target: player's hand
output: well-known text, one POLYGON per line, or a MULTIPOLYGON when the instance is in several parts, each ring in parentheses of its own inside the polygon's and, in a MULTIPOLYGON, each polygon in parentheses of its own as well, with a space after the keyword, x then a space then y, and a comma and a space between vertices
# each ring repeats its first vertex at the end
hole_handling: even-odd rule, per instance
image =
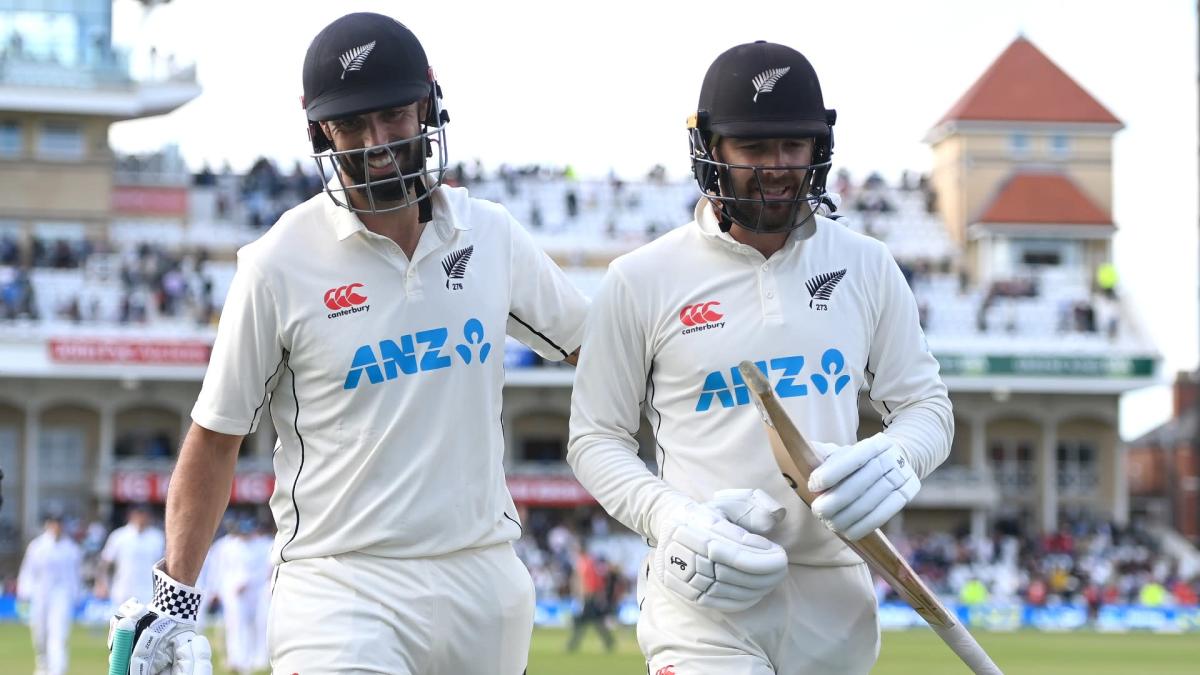
MULTIPOLYGON (((671 592, 702 607, 727 612, 744 611, 760 601, 787 575, 787 556, 780 546, 732 522, 714 505, 693 503, 679 509, 668 518, 652 558, 652 567, 660 582, 671 592)), ((757 523, 765 522, 757 515, 746 512, 747 518, 757 523)), ((731 500, 721 503, 727 506, 737 501, 731 500)), ((764 493, 760 496, 774 502, 764 493)), ((768 504, 767 510, 776 511, 768 504)))
POLYGON ((129 672, 140 675, 212 675, 211 649, 206 637, 196 634, 195 627, 201 595, 198 590, 171 579, 161 568, 161 561, 154 569, 154 601, 146 607, 133 598, 124 603, 110 622, 108 644, 111 660, 122 656, 111 653, 114 647, 114 634, 119 625, 135 627, 129 663, 129 672))
POLYGON ((885 434, 879 433, 850 446, 839 446, 823 443, 812 443, 818 453, 827 455, 822 464, 811 473, 808 485, 809 490, 818 495, 811 504, 813 513, 830 529, 851 541, 856 541, 883 525, 901 510, 920 490, 920 481, 902 447, 885 434))

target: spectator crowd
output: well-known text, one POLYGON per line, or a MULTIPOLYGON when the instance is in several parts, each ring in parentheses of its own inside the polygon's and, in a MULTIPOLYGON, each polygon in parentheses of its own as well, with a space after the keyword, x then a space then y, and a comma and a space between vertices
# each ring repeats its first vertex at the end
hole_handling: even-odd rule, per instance
MULTIPOLYGON (((1200 590, 1200 573, 1186 569, 1159 549, 1155 539, 1136 527, 1121 527, 1102 521, 1080 518, 1050 534, 1032 535, 1009 529, 996 531, 992 536, 980 539, 946 533, 907 536, 892 539, 914 568, 941 595, 968 606, 985 604, 1002 605, 1024 604, 1035 607, 1073 606, 1085 608, 1093 620, 1104 605, 1136 605, 1146 607, 1197 607, 1200 590)), ((900 599, 881 579, 876 585, 880 601, 900 599)))

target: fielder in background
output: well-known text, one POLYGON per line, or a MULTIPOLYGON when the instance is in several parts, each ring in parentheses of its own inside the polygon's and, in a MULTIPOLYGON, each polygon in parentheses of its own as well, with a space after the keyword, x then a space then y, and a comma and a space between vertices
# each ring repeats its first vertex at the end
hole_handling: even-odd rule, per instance
POLYGON ((259 601, 264 589, 269 586, 271 571, 268 563, 269 551, 262 548, 255 539, 254 532, 256 525, 252 518, 237 521, 230 533, 214 542, 210 555, 214 555, 215 590, 221 602, 225 634, 225 668, 236 675, 247 675, 268 667, 267 659, 260 657, 266 651, 262 644, 266 639, 266 631, 261 629, 258 614, 266 608, 260 607, 259 601))
POLYGON ((880 641, 873 588, 867 568, 833 533, 856 539, 887 522, 916 494, 921 480, 948 456, 953 429, 951 405, 918 323, 915 299, 886 246, 817 213, 833 204, 824 191, 833 148, 834 111, 825 108, 817 75, 805 56, 783 45, 758 42, 735 47, 718 56, 703 80, 697 112, 689 121, 694 173, 702 192, 692 222, 613 262, 592 304, 573 393, 569 461, 580 480, 612 515, 647 538, 652 547, 640 585, 639 641, 651 673, 730 675, 867 673, 877 658, 880 641), (810 511, 783 480, 736 364, 747 359, 759 364, 796 422, 827 458, 812 480, 822 495, 810 511), (861 388, 884 419, 885 432, 856 443, 861 388), (642 408, 656 433, 658 476, 638 457, 636 433, 642 408))
POLYGON ((263 237, 240 250, 209 365, 167 496, 167 558, 154 568, 155 590, 150 626, 135 639, 133 665, 157 674, 182 661, 199 674, 207 666, 207 642, 193 633, 199 594, 193 585, 227 502, 241 440, 269 413, 279 436, 273 459, 277 481, 270 503, 278 528, 268 636, 273 672, 519 675, 526 667, 534 607, 533 582, 510 544, 522 531, 504 476, 501 414, 505 334, 512 335, 548 359, 575 361, 587 303, 506 209, 441 183, 447 167, 445 134, 448 117, 422 45, 409 29, 387 16, 358 12, 336 20, 314 37, 303 64, 304 103, 315 160, 328 180, 324 193, 285 213, 263 237))
POLYGON ((164 554, 165 539, 163 531, 153 524, 150 506, 136 503, 129 508, 126 524, 112 531, 109 535, 99 557, 99 563, 95 579, 94 592, 97 597, 109 599, 115 607, 130 597, 149 598, 153 589, 153 575, 147 572, 164 554))
POLYGON ((69 663, 68 641, 73 620, 74 608, 80 589, 82 550, 63 530, 62 517, 56 514, 49 514, 45 519, 45 531, 30 542, 19 570, 17 586, 18 602, 27 602, 35 656, 35 672, 41 675, 66 675, 69 663))

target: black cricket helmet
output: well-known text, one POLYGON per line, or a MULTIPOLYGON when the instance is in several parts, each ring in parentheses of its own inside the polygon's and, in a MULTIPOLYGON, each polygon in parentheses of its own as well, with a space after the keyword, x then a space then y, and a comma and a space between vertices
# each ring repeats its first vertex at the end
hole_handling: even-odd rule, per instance
POLYGON ((791 231, 809 221, 824 198, 833 149, 833 127, 837 111, 825 108, 818 78, 810 62, 799 52, 783 45, 758 41, 736 46, 717 57, 708 70, 702 85, 697 111, 688 120, 693 174, 703 194, 712 204, 725 231, 734 223, 752 231, 765 233, 791 231), (811 164, 802 166, 764 166, 732 164, 719 160, 713 152, 721 137, 766 139, 783 138, 812 138, 814 142, 811 164), (766 199, 763 187, 763 171, 804 170, 804 182, 793 196, 781 199, 766 199), (790 204, 790 217, 781 223, 767 224, 763 218, 767 205, 790 204), (740 194, 730 175, 733 169, 751 172, 755 194, 740 194))
POLYGON ((441 91, 419 40, 407 27, 389 16, 366 12, 347 14, 328 25, 313 40, 306 54, 303 70, 303 101, 315 160, 329 196, 337 204, 354 212, 375 213, 400 210, 428 198, 433 189, 441 184, 448 165, 445 131, 450 116, 441 106, 441 91), (327 138, 319 123, 386 109, 403 107, 427 99, 429 108, 415 137, 373 146, 340 150, 327 138), (369 158, 378 161, 385 157, 390 160, 393 172, 374 180, 368 166, 369 158), (367 200, 367 208, 354 207, 349 197, 351 191, 359 191, 367 200), (331 187, 328 179, 331 172, 340 187, 331 187), (436 165, 427 166, 429 158, 436 158, 436 165))

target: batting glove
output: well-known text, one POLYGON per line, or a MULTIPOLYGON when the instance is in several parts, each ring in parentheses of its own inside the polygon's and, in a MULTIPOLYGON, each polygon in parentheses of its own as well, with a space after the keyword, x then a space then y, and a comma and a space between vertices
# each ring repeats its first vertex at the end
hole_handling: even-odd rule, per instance
POLYGON ((727 519, 726 510, 743 523, 768 531, 783 516, 784 508, 759 489, 742 491, 722 491, 714 501, 705 504, 691 503, 681 508, 668 519, 652 558, 652 568, 663 586, 680 597, 701 607, 728 612, 743 611, 758 603, 787 575, 787 555, 780 546, 727 519))
POLYGON ((879 433, 853 445, 845 446, 823 443, 812 443, 817 452, 826 456, 823 463, 809 475, 808 489, 818 495, 811 504, 812 512, 831 530, 851 541, 856 541, 883 525, 900 511, 920 490, 920 481, 902 447, 885 434, 879 433))
POLYGON ((706 504, 714 508, 732 522, 752 533, 765 536, 777 525, 781 522, 786 514, 786 509, 761 489, 724 489, 716 492, 706 504))
POLYGON ((128 658, 130 675, 212 675, 211 649, 206 637, 195 633, 196 621, 202 595, 197 589, 177 582, 163 571, 163 560, 154 567, 154 598, 149 606, 142 605, 135 597, 125 602, 110 621, 108 642, 110 661, 128 658), (114 639, 118 629, 133 629, 132 652, 128 657, 112 653, 115 645, 124 641, 114 639))

